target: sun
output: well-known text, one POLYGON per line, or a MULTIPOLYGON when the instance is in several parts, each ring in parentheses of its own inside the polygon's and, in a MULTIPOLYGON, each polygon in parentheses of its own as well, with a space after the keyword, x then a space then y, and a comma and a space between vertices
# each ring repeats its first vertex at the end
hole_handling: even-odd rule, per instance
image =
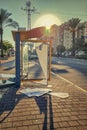
POLYGON ((45 26, 48 28, 50 28, 50 26, 54 24, 59 25, 61 24, 60 18, 59 20, 58 17, 54 15, 50 14, 46 14, 48 15, 44 15, 38 18, 34 24, 34 27, 45 26))

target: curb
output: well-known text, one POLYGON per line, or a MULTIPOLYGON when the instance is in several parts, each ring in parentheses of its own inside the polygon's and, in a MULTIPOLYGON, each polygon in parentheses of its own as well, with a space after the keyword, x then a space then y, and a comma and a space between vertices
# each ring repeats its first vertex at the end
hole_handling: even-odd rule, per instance
POLYGON ((0 60, 0 65, 6 63, 7 62, 9 62, 15 59, 13 58, 11 58, 7 60, 0 60))

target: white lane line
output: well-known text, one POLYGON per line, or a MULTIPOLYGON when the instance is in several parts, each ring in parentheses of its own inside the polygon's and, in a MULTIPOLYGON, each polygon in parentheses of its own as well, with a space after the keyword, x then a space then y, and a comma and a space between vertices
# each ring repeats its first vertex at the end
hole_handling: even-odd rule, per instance
POLYGON ((6 74, 2 73, 4 74, 0 74, 0 78, 15 78, 15 74, 8 74, 4 73, 6 74))
POLYGON ((70 84, 73 85, 80 90, 87 94, 87 91, 83 89, 77 85, 70 81, 57 74, 56 74, 53 72, 51 72, 52 74, 56 76, 70 84))

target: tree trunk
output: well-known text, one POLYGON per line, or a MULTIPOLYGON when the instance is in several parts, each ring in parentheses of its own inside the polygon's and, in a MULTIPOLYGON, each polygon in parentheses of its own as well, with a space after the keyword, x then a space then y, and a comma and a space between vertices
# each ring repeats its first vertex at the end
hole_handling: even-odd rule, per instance
POLYGON ((0 31, 1 37, 1 57, 3 57, 3 29, 1 27, 0 31))
POLYGON ((73 44, 72 55, 75 56, 75 33, 74 30, 72 36, 73 40, 73 44))

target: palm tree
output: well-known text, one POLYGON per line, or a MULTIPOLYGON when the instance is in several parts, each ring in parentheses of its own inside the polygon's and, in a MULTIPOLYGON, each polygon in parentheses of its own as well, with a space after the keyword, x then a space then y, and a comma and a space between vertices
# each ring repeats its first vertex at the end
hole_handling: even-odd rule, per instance
POLYGON ((85 27, 84 23, 80 23, 78 26, 77 34, 81 32, 83 32, 83 31, 85 27))
POLYGON ((1 53, 1 57, 3 57, 3 29, 8 26, 15 27, 13 28, 18 28, 19 26, 17 22, 10 18, 11 15, 13 15, 6 10, 1 8, 0 11, 0 31, 1 39, 0 43, 1 53))
POLYGON ((73 18, 68 21, 69 27, 72 33, 73 43, 72 55, 75 56, 75 33, 77 30, 78 26, 80 22, 80 19, 78 18, 73 18))

